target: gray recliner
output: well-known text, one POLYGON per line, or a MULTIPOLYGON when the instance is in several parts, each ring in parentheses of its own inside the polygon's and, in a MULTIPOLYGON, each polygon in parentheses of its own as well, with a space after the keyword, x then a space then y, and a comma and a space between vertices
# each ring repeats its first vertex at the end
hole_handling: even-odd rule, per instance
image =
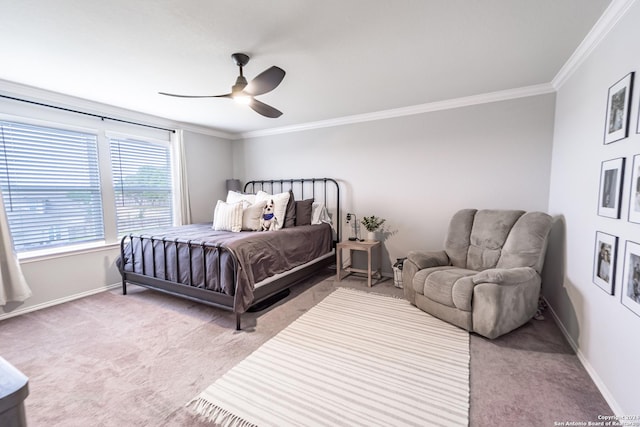
POLYGON ((552 224, 552 217, 542 212, 527 212, 516 210, 484 210, 467 209, 457 212, 451 219, 445 243, 445 249, 441 251, 423 252, 414 251, 409 253, 403 265, 402 275, 405 296, 413 304, 427 313, 460 327, 492 339, 511 331, 527 322, 534 316, 537 309, 541 285, 541 274, 548 237, 552 224))

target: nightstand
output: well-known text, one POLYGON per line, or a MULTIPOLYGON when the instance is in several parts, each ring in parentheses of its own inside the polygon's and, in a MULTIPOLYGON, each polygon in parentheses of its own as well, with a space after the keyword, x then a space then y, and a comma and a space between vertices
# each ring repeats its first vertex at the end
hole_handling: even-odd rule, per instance
POLYGON ((353 273, 359 273, 366 274, 368 287, 372 287, 372 276, 377 273, 378 279, 382 278, 381 272, 382 256, 382 247, 380 241, 344 241, 338 243, 336 246, 337 254, 336 258, 337 264, 337 275, 336 279, 338 283, 344 278, 353 273), (366 253, 367 257, 367 269, 357 269, 350 266, 342 267, 343 259, 342 254, 344 250, 349 250, 349 258, 351 259, 352 251, 361 251, 366 253), (374 272, 372 268, 372 253, 374 249, 377 249, 377 268, 374 272), (343 275, 343 271, 347 273, 343 275))

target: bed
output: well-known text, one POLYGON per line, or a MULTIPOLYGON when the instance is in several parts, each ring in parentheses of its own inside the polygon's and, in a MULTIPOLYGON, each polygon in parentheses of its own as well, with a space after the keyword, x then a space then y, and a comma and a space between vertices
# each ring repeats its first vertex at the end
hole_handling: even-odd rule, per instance
POLYGON ((275 231, 242 231, 236 232, 215 230, 211 223, 186 225, 124 236, 120 244, 120 256, 117 263, 122 279, 123 294, 127 294, 127 284, 134 284, 234 312, 236 316, 236 329, 241 330, 241 316, 244 312, 258 310, 284 295, 292 285, 312 275, 319 270, 335 263, 335 247, 340 238, 340 189, 337 181, 331 178, 312 178, 306 179, 256 180, 245 184, 243 193, 278 195, 289 193, 291 199, 309 206, 313 200, 312 225, 303 220, 299 226, 286 219, 289 225, 275 231))

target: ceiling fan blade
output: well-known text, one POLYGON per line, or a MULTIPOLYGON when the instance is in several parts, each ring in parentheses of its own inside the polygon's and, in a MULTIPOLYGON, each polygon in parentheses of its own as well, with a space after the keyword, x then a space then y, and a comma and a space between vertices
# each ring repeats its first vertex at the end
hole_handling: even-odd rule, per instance
POLYGON ((168 96, 186 98, 208 98, 221 97, 230 98, 232 94, 214 95, 186 95, 174 94, 162 92, 158 92, 159 94, 168 96))
POLYGON ((275 108, 255 99, 252 99, 249 104, 249 105, 253 110, 262 115, 269 118, 276 118, 280 117, 283 113, 275 108))
POLYGON ((277 66, 272 66, 254 78, 246 87, 244 91, 254 96, 266 93, 276 88, 282 81, 285 75, 285 71, 277 66))

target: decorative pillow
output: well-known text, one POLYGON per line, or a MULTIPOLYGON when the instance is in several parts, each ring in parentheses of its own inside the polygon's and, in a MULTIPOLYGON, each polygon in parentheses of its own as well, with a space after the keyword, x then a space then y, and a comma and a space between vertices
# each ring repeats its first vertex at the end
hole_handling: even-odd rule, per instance
POLYGON ((242 227, 243 202, 231 203, 227 203, 221 200, 219 200, 216 205, 214 213, 213 225, 212 229, 219 231, 225 231, 240 232, 242 227))
POLYGON ((258 202, 252 205, 246 201, 242 202, 245 204, 242 214, 242 230, 254 231, 258 231, 260 228, 260 219, 267 202, 265 201, 258 202))
POLYGON ((274 200, 274 214, 276 218, 276 223, 275 230, 280 230, 283 226, 285 217, 286 209, 289 198, 289 192, 280 193, 272 195, 261 190, 256 195, 256 203, 262 201, 267 201, 274 200))
POLYGON ((313 202, 312 207, 312 216, 311 223, 312 225, 326 223, 332 225, 332 220, 329 214, 327 207, 322 203, 313 202))
POLYGON ((304 200, 295 202, 296 211, 295 226, 309 225, 311 224, 312 212, 312 205, 315 199, 308 199, 304 200))
POLYGON ((313 202, 312 205, 311 224, 320 224, 319 217, 321 209, 323 205, 322 203, 317 202, 313 202))
POLYGON ((292 190, 289 190, 289 198, 286 209, 285 214, 285 218, 283 228, 289 228, 295 226, 296 218, 296 204, 292 190))
POLYGON ((247 194, 229 190, 227 195, 226 202, 229 203, 234 203, 245 200, 251 204, 255 204, 256 195, 252 194, 247 194))

